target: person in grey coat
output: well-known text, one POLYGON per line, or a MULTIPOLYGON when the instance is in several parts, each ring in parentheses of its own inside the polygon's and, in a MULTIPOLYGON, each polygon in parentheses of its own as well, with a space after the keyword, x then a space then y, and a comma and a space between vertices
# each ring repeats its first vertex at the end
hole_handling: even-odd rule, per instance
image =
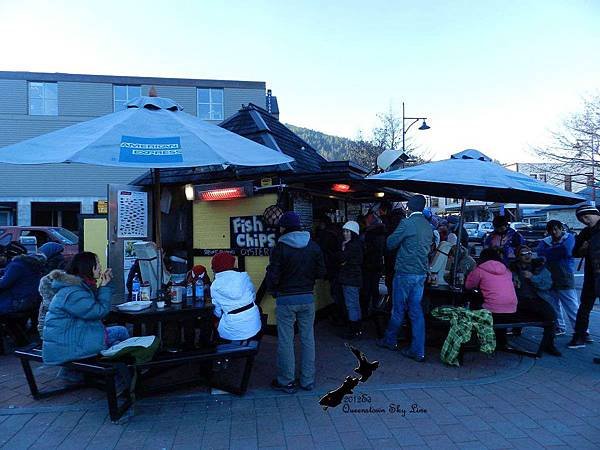
POLYGON ((393 303, 392 314, 384 338, 377 341, 377 345, 392 350, 397 350, 397 336, 404 319, 407 306, 412 329, 412 340, 410 348, 402 350, 402 354, 419 362, 424 361, 425 328, 424 317, 421 303, 425 282, 429 267, 428 258, 433 238, 433 232, 430 224, 423 214, 426 201, 423 195, 415 195, 406 203, 410 215, 399 224, 397 228, 387 239, 387 247, 389 251, 397 250, 393 283, 392 296, 393 303))

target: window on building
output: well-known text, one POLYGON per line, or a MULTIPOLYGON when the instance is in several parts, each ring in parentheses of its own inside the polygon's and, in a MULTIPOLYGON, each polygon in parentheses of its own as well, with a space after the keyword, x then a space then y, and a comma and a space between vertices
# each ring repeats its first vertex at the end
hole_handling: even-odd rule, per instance
POLYGON ((57 83, 35 82, 29 82, 29 91, 28 95, 29 101, 29 115, 58 115, 57 83))
POLYGON ((204 120, 223 120, 224 116, 223 107, 223 89, 203 88, 197 88, 197 103, 198 117, 204 120))
POLYGON ((141 96, 141 86, 125 85, 114 85, 113 88, 114 112, 126 109, 126 104, 131 100, 137 97, 141 96))

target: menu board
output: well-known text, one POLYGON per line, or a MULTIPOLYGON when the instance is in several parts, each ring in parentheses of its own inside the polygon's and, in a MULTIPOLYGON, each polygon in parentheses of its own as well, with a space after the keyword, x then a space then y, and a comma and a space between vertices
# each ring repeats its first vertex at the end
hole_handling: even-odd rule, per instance
POLYGON ((119 190, 117 199, 118 205, 117 238, 146 238, 148 235, 147 223, 148 213, 148 195, 146 192, 119 190))
POLYGON ((303 227, 308 230, 312 229, 313 221, 313 209, 311 197, 307 195, 301 194, 295 194, 293 198, 293 209, 300 217, 301 223, 303 227))

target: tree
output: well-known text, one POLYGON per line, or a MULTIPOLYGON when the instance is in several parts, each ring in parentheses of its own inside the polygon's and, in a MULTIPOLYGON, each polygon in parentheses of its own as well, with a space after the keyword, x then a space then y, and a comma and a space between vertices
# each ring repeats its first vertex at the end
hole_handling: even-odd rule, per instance
MULTIPOLYGON (((370 156, 373 163, 368 167, 374 167, 377 155, 387 149, 402 150, 402 140, 403 130, 402 117, 390 106, 387 112, 376 114, 379 122, 373 129, 371 135, 371 139, 366 141, 370 147, 370 156), (375 154, 372 153, 375 149, 375 154)), ((411 140, 408 136, 405 140, 405 151, 409 158, 407 165, 414 165, 426 162, 431 159, 422 152, 418 151, 417 147, 412 144, 411 140)), ((362 136, 360 130, 358 135, 362 136)))
POLYGON ((600 157, 599 151, 600 141, 600 94, 584 99, 581 110, 570 115, 564 122, 561 129, 552 133, 553 141, 549 146, 535 149, 537 154, 550 162, 546 169, 553 178, 564 180, 571 179, 575 191, 587 184, 596 183, 598 179, 598 168, 600 157))

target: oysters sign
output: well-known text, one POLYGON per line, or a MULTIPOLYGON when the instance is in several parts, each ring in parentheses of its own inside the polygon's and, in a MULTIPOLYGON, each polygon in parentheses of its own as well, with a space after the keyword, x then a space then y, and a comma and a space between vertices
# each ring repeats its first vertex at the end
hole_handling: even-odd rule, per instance
POLYGON ((120 162, 141 163, 176 163, 183 162, 183 158, 179 136, 149 138, 129 136, 123 135, 121 139, 119 159, 120 162))
POLYGON ((277 236, 276 230, 266 226, 262 216, 258 215, 252 216, 239 216, 230 218, 230 237, 231 235, 230 245, 232 249, 267 249, 275 247, 277 236))

